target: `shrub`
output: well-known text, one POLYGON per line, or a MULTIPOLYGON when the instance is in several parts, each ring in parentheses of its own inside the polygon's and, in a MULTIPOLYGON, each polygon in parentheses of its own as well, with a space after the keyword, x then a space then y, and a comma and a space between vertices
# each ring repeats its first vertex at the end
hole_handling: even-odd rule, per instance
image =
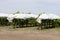
POLYGON ((26 23, 31 25, 29 26, 36 26, 38 23, 35 18, 28 18, 27 21, 28 19, 28 23, 26 23))
POLYGON ((55 23, 56 23, 59 28, 60 26, 60 19, 55 19, 55 23))
POLYGON ((25 19, 13 19, 13 23, 12 21, 13 25, 13 26, 20 27, 29 27, 36 26, 37 22, 38 23, 35 18, 29 18, 25 19))
POLYGON ((0 26, 5 26, 9 25, 9 22, 6 17, 0 17, 0 26))
POLYGON ((40 20, 42 21, 41 25, 41 29, 46 28, 50 28, 59 27, 60 25, 60 19, 52 19, 54 20, 48 19, 44 19, 40 20))
POLYGON ((42 19, 44 20, 40 20, 42 21, 41 26, 43 28, 54 28, 56 25, 54 20, 48 19, 42 19))

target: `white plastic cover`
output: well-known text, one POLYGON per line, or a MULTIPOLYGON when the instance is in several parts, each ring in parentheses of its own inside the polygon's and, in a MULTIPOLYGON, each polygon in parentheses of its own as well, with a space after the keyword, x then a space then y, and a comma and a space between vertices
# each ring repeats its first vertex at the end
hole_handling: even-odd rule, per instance
POLYGON ((11 21, 15 18, 18 19, 22 19, 31 18, 31 17, 35 18, 39 15, 29 14, 12 14, 10 15, 9 15, 7 19, 10 21, 8 22, 13 22, 11 21))
POLYGON ((60 17, 54 14, 50 13, 51 14, 44 14, 40 15, 40 17, 36 20, 40 23, 41 23, 41 19, 60 19, 60 17))
POLYGON ((10 15, 5 13, 0 13, 0 17, 8 17, 10 15))

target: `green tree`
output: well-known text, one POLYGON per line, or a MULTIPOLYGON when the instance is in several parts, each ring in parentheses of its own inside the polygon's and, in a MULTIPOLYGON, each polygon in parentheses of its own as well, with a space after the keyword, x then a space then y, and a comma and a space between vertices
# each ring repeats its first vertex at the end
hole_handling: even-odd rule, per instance
POLYGON ((20 14, 20 11, 17 11, 16 14, 20 14))
POLYGON ((28 14, 31 14, 31 12, 28 12, 28 14))

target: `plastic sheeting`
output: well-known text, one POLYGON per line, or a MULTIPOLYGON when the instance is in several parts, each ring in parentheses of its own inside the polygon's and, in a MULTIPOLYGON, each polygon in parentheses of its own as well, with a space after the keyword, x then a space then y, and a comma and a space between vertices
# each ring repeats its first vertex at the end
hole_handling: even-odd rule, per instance
POLYGON ((8 22, 13 22, 11 21, 15 18, 17 19, 21 19, 32 18, 30 17, 34 18, 37 18, 38 15, 30 14, 12 14, 10 15, 6 18, 10 21, 8 22))
POLYGON ((8 17, 10 15, 5 13, 0 13, 0 17, 8 17))
POLYGON ((40 17, 36 20, 40 23, 41 23, 41 19, 60 19, 60 17, 56 15, 51 13, 49 14, 45 14, 47 13, 40 15, 40 17))
POLYGON ((52 14, 47 14, 50 20, 51 19, 60 19, 60 17, 58 15, 52 14))
POLYGON ((38 17, 36 16, 38 15, 30 14, 16 14, 16 17, 14 18, 19 18, 24 19, 33 17, 34 18, 38 17))

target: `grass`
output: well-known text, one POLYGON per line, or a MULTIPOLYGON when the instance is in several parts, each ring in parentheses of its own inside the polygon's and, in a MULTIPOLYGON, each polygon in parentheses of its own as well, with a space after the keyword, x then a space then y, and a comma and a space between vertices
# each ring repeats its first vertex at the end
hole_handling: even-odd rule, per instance
POLYGON ((27 31, 25 30, 30 31, 34 31, 35 30, 36 31, 38 27, 26 27, 24 28, 16 28, 16 30, 20 30, 27 31))
POLYGON ((31 27, 19 28, 14 28, 16 29, 10 28, 12 26, 0 26, 0 30, 4 30, 13 31, 37 31, 48 32, 60 32, 60 27, 48 29, 38 30, 37 28, 39 27, 31 27))
POLYGON ((14 29, 10 26, 0 26, 0 30, 8 30, 13 31, 11 30, 15 31, 13 30, 17 31, 22 30, 24 31, 29 30, 33 30, 31 31, 36 30, 37 30, 38 27, 31 27, 19 28, 14 28, 14 29))

